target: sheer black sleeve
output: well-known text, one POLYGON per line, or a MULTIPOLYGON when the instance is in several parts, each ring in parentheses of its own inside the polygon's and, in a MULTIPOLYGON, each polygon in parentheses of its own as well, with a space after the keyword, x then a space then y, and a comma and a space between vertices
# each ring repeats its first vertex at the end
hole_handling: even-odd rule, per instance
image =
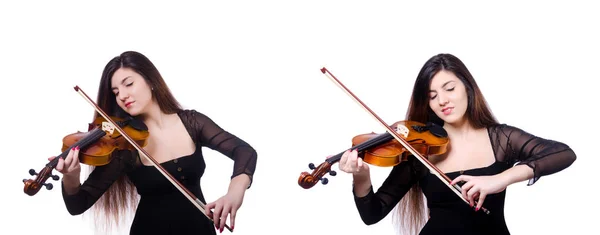
POLYGON ((369 193, 363 197, 357 197, 353 187, 354 200, 360 216, 364 223, 368 225, 374 224, 386 217, 389 213, 409 190, 414 184, 418 182, 421 177, 427 172, 425 167, 415 157, 411 155, 407 161, 393 167, 389 175, 388 176, 376 192, 373 191, 373 187, 371 187, 369 193))
POLYGON ((89 209, 104 193, 118 178, 122 176, 133 167, 136 161, 132 151, 123 150, 113 152, 112 161, 106 165, 94 167, 94 169, 75 194, 69 195, 65 191, 63 183, 61 182, 63 200, 69 213, 72 215, 78 215, 83 213, 89 209))
POLYGON ((182 115, 190 125, 192 134, 195 138, 196 142, 202 145, 219 152, 228 157, 234 161, 234 167, 231 179, 241 174, 247 174, 250 179, 249 189, 252 182, 257 160, 257 151, 243 140, 223 129, 207 116, 194 110, 186 110, 182 115))
POLYGON ((529 180, 528 185, 532 185, 542 176, 549 175, 560 171, 570 166, 576 159, 576 155, 572 149, 566 144, 552 140, 541 138, 533 135, 513 126, 502 124, 490 129, 490 133, 495 154, 498 161, 502 161, 512 165, 516 163, 518 165, 526 165, 532 168, 534 172, 534 177, 529 180))

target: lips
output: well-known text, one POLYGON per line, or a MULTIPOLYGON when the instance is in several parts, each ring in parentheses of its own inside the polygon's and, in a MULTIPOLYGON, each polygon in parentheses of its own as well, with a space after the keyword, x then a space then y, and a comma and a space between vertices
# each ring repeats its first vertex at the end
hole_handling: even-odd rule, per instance
POLYGON ((134 101, 125 103, 125 106, 128 107, 133 103, 135 102, 132 102, 134 101))
POLYGON ((446 115, 448 115, 452 112, 453 108, 454 107, 447 107, 443 109, 442 108, 442 112, 446 115))

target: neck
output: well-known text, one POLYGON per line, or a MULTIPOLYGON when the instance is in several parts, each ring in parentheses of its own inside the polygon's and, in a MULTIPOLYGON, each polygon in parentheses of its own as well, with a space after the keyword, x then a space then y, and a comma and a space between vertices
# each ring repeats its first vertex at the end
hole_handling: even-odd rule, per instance
POLYGON ((161 129, 167 125, 167 119, 168 115, 162 112, 160 108, 157 104, 151 104, 147 109, 141 116, 144 123, 148 126, 156 127, 161 129))
POLYGON ((466 118, 461 121, 454 123, 446 123, 444 124, 444 128, 448 133, 449 137, 452 139, 466 139, 470 137, 472 133, 474 133, 475 129, 466 118))

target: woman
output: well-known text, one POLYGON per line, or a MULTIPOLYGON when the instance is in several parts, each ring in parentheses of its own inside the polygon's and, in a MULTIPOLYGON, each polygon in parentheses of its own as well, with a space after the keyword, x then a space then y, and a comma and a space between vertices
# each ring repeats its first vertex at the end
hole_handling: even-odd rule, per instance
POLYGON ((159 72, 148 58, 138 52, 128 51, 110 60, 103 71, 99 87, 97 105, 109 115, 120 117, 132 117, 143 122, 148 128, 150 136, 144 150, 171 174, 205 204, 200 181, 206 167, 200 147, 208 147, 225 155, 234 161, 233 173, 227 194, 215 201, 207 204, 207 213, 214 220, 214 224, 159 172, 150 161, 135 151, 118 151, 113 154, 113 160, 107 165, 95 167, 82 185, 80 181, 79 147, 75 145, 64 160, 60 159, 55 169, 63 174, 62 187, 64 201, 70 214, 77 215, 86 211, 95 204, 95 209, 117 222, 127 210, 137 208, 129 234, 216 234, 215 228, 222 231, 229 215, 231 230, 235 227, 236 212, 242 203, 246 189, 251 185, 257 159, 257 155, 254 149, 244 141, 224 130, 208 117, 198 111, 182 109, 171 93, 159 72), (137 199, 138 193, 140 196, 139 205, 137 199), (214 208, 214 213, 208 212, 214 208))
POLYGON ((558 172, 570 166, 576 159, 575 153, 566 144, 537 137, 515 127, 497 122, 472 76, 462 61, 450 54, 439 54, 429 59, 422 68, 416 80, 406 119, 427 123, 442 125, 450 140, 446 154, 428 157, 429 161, 452 179, 451 185, 461 182, 462 196, 470 203, 467 204, 411 154, 408 161, 394 167, 377 192, 373 192, 368 165, 358 158, 356 151, 347 151, 340 160, 339 167, 342 171, 353 174, 353 192, 356 206, 364 223, 369 225, 379 222, 397 205, 401 227, 414 235, 420 230, 421 235, 434 234, 510 234, 505 222, 503 211, 506 186, 529 179, 528 185, 534 184, 540 177, 558 172), (481 206, 487 208, 491 214, 486 214, 480 210, 481 206), (424 198, 428 202, 425 209, 424 198))

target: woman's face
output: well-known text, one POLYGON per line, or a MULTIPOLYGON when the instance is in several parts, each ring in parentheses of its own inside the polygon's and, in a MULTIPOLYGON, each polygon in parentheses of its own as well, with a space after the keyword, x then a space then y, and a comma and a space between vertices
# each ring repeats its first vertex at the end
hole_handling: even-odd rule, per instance
POLYGON ((116 102, 121 108, 132 116, 136 116, 144 113, 148 105, 152 103, 152 94, 151 89, 144 78, 133 70, 129 68, 119 68, 113 75, 111 79, 111 88, 116 97, 116 102))
POLYGON ((468 98, 465 86, 451 71, 442 70, 433 77, 430 86, 429 96, 430 98, 429 105, 436 115, 441 118, 445 122, 451 124, 464 121, 466 111, 468 104, 468 98))

